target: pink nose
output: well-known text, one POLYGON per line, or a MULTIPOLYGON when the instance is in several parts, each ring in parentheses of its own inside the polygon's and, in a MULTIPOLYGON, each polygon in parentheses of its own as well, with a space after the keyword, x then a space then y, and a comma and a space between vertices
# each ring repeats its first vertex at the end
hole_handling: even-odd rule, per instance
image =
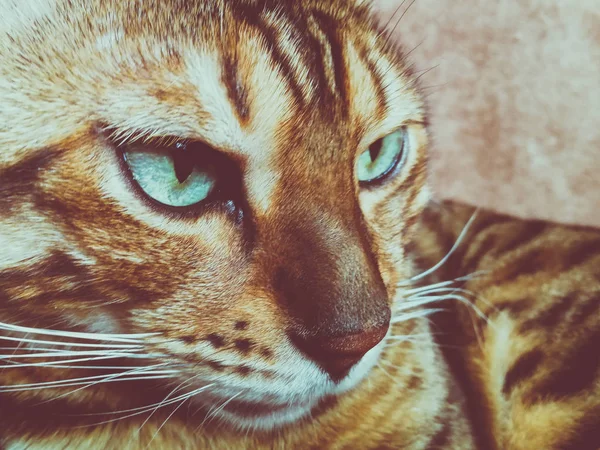
POLYGON ((348 335, 335 337, 313 336, 306 338, 302 338, 297 336, 293 339, 298 348, 318 364, 322 369, 328 373, 333 381, 337 382, 343 379, 354 365, 358 363, 367 352, 378 344, 386 335, 388 328, 388 322, 379 326, 374 327, 368 330, 348 335))

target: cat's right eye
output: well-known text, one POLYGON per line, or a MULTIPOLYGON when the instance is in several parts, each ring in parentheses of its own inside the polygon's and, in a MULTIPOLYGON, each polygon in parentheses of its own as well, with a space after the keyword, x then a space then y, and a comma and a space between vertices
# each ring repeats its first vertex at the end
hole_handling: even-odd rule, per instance
POLYGON ((386 178, 393 172, 395 168, 401 164, 406 155, 405 147, 406 141, 406 131, 404 127, 378 140, 371 144, 368 149, 361 154, 357 162, 357 178, 362 185, 374 184, 380 182, 386 178))
POLYGON ((124 160, 133 180, 146 195, 155 201, 169 207, 180 208, 189 207, 206 201, 214 190, 217 183, 217 171, 213 162, 204 155, 193 150, 183 143, 179 143, 171 146, 166 146, 147 144, 132 144, 122 150, 124 160))

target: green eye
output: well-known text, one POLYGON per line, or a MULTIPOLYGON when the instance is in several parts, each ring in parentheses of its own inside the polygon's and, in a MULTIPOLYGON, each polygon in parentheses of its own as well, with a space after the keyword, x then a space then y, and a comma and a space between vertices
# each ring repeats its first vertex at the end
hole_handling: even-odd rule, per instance
POLYGON ((400 129, 376 141, 366 151, 362 153, 358 159, 357 168, 357 177, 360 183, 373 183, 381 181, 395 169, 404 158, 405 136, 406 134, 405 129, 400 129))
POLYGON ((146 194, 154 200, 162 204, 173 207, 186 207, 194 205, 206 200, 216 186, 216 171, 214 166, 209 163, 203 164, 201 156, 186 148, 184 144, 178 144, 174 147, 159 147, 148 145, 131 146, 122 153, 133 179, 146 194))

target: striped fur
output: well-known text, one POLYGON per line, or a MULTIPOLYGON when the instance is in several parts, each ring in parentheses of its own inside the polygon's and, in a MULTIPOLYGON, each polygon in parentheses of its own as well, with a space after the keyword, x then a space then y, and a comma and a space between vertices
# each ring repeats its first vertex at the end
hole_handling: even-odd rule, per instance
MULTIPOLYGON (((482 211, 464 239, 467 244, 458 248, 429 282, 457 278, 474 272, 481 275, 462 283, 457 292, 463 293, 488 320, 476 316, 471 309, 455 305, 437 318, 440 345, 445 348, 455 376, 464 385, 469 401, 469 411, 482 449, 526 449, 597 450, 600 446, 600 359, 597 354, 600 340, 600 231, 588 228, 554 225, 538 221, 522 221, 482 211)), ((473 212, 472 208, 461 205, 447 203, 427 209, 422 219, 422 227, 412 250, 426 266, 445 254, 473 212)))
POLYGON ((539 433, 540 448, 562 448, 594 437, 597 403, 580 401, 597 383, 595 371, 582 366, 576 350, 593 354, 596 273, 597 233, 511 222, 490 236, 479 222, 431 284, 492 267, 493 272, 466 283, 477 299, 472 306, 435 316, 434 301, 460 299, 455 282, 423 288, 419 272, 448 250, 467 216, 461 209, 440 215, 430 208, 425 173, 427 138, 424 105, 415 80, 402 56, 359 0, 311 1, 260 0, 202 1, 0 0, 0 320, 0 445, 7 449, 387 448, 424 449, 526 448, 530 432, 539 433), (212 147, 229 171, 218 202, 182 213, 158 207, 141 194, 123 169, 119 148, 132 143, 149 146, 178 141, 212 147), (406 130, 406 162, 382 184, 360 187, 354 170, 358 156, 374 141, 402 127, 406 130), (337 376, 303 342, 343 338, 340 353, 358 333, 382 323, 388 332, 349 371, 337 376), (547 260, 548 242, 563 244, 567 256, 547 260), (561 272, 571 281, 556 292, 549 288, 561 272), (546 336, 561 329, 561 354, 546 336), (490 322, 472 323, 468 310, 488 315, 490 322), (509 283, 521 274, 531 280, 518 288, 509 283), (522 418, 536 404, 541 420, 522 418), (560 353, 565 360, 563 370, 548 356, 560 353), (462 351, 454 354, 445 347, 454 340, 462 351), (579 260, 573 271, 560 262, 579 260), (530 270, 529 261, 539 263, 545 270, 530 270), (457 333, 452 321, 467 321, 457 333), (498 259, 502 248, 511 260, 498 259), (538 300, 549 289, 547 302, 538 300))

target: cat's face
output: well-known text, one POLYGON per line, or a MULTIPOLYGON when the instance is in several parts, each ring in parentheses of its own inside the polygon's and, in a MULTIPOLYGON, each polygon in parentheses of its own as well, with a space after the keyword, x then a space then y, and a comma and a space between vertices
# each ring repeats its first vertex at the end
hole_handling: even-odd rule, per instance
POLYGON ((110 334, 152 334, 143 338, 144 352, 158 356, 141 364, 167 363, 172 372, 164 384, 188 392, 208 386, 193 399, 198 404, 222 406, 216 415, 239 425, 270 427, 304 417, 320 399, 354 387, 378 361, 400 291, 396 286, 411 273, 403 248, 429 193, 424 186, 425 133, 422 104, 403 62, 365 12, 346 1, 268 1, 196 2, 172 0, 125 5, 119 1, 64 9, 50 3, 47 9, 23 5, 9 29, 16 44, 11 50, 2 40, 1 90, 0 240, 7 249, 0 258, 1 321, 23 325, 110 334))

